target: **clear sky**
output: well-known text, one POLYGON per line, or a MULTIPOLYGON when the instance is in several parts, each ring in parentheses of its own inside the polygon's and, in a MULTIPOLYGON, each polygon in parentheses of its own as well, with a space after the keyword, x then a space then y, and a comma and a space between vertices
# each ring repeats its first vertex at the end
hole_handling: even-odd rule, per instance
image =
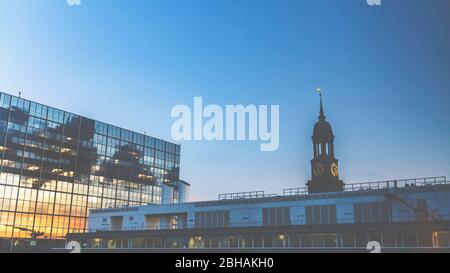
POLYGON ((363 0, 273 0, 159 0, 81 0, 81 6, 71 7, 63 0, 0 0, 0 90, 14 94, 22 91, 23 97, 132 130, 171 140, 170 128, 174 121, 169 114, 175 104, 193 105, 193 96, 202 96, 205 104, 280 104, 280 148, 275 152, 260 152, 258 142, 208 142, 182 141, 181 177, 192 184, 191 195, 195 200, 216 199, 218 193, 241 191, 263 190, 269 193, 280 193, 282 188, 303 186, 310 177, 310 160, 312 156, 311 134, 319 109, 318 97, 314 90, 319 85, 324 91, 325 112, 334 129, 336 157, 340 160, 341 178, 347 183, 399 178, 450 175, 450 0, 383 0, 380 7, 371 7, 363 0))

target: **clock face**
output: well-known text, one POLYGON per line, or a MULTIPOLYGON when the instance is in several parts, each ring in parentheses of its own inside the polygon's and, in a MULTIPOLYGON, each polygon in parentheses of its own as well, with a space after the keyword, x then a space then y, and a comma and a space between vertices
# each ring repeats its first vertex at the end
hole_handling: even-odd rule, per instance
POLYGON ((322 164, 320 163, 315 163, 313 166, 313 174, 316 176, 322 176, 324 172, 324 168, 322 164))
POLYGON ((332 163, 330 167, 331 171, 331 174, 336 177, 337 177, 339 173, 338 168, 338 167, 337 163, 332 163))

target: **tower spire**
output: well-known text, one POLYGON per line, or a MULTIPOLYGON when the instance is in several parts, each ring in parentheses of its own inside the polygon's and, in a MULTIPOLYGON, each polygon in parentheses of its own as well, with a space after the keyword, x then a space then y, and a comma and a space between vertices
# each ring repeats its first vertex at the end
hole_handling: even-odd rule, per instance
POLYGON ((320 97, 320 111, 319 120, 325 120, 326 116, 325 118, 323 107, 322 96, 322 92, 320 88, 317 88, 317 92, 319 93, 320 97))

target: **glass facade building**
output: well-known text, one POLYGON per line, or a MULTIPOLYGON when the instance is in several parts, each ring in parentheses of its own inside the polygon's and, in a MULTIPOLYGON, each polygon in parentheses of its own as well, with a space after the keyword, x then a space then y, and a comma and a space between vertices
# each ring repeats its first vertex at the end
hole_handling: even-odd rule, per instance
POLYGON ((170 184, 179 180, 180 146, 175 144, 70 113, 4 93, 0 94, 0 238, 63 239, 69 232, 79 232, 86 229, 89 209, 119 207, 161 203, 162 183, 170 184))

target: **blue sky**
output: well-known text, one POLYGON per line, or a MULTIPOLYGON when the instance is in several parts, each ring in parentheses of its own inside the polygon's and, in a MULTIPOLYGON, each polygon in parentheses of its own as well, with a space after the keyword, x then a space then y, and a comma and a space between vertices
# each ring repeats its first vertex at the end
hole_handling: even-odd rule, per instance
POLYGON ((182 0, 176 1, 132 0, 81 0, 81 7, 69 7, 64 0, 0 0, 0 90, 15 94, 21 91, 24 97, 116 125, 171 140, 170 127, 174 121, 169 114, 175 104, 193 105, 193 96, 202 96, 205 104, 280 104, 280 147, 276 152, 260 153, 258 142, 210 142, 182 141, 181 177, 192 184, 191 196, 195 199, 215 199, 218 193, 240 191, 263 190, 269 193, 279 193, 282 188, 303 186, 310 176, 309 161, 312 155, 311 133, 318 114, 318 97, 314 90, 319 85, 324 91, 324 103, 326 114, 334 129, 336 156, 340 161, 341 178, 347 183, 399 178, 450 175, 450 2, 446 0, 384 0, 379 8, 368 6, 364 0, 265 1, 255 0, 182 0))

